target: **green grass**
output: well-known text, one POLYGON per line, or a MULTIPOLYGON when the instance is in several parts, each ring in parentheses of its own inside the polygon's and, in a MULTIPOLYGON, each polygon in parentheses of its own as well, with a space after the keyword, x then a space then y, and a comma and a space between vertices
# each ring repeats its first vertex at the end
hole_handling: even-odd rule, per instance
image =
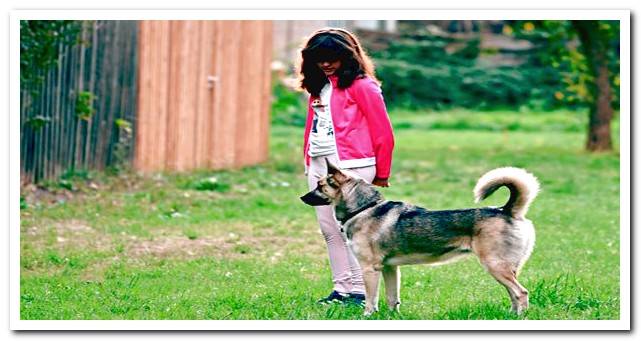
MULTIPOLYGON (((55 186, 36 201, 33 189, 21 192, 21 249, 20 307, 21 319, 364 319, 360 307, 318 306, 314 302, 331 291, 331 280, 325 246, 312 210, 297 199, 307 189, 301 161, 302 128, 276 125, 272 127, 270 159, 265 164, 236 170, 141 176, 130 174, 110 177, 98 174, 68 177, 66 186, 55 186)), ((491 168, 508 165, 523 167, 537 175, 543 188, 527 215, 536 225, 537 243, 519 281, 530 290, 530 308, 524 316, 512 315, 507 294, 481 267, 475 257, 439 267, 402 266, 401 314, 389 313, 381 301, 381 311, 368 319, 619 319, 619 152, 592 154, 584 152, 584 117, 571 112, 539 113, 532 115, 504 112, 451 111, 443 113, 391 113, 397 132, 391 187, 381 191, 387 198, 412 202, 431 209, 475 207, 471 191, 478 177, 491 168)), ((502 205, 508 196, 504 188, 485 201, 483 205, 502 205)))

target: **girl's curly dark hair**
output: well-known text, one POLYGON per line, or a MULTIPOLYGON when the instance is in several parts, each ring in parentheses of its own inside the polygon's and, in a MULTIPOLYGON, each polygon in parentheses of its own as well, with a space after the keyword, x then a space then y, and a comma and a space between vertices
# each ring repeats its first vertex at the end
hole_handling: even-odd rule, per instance
POLYGON ((355 79, 368 76, 381 85, 374 75, 374 65, 369 57, 362 48, 357 38, 350 32, 346 30, 338 28, 326 28, 314 32, 307 41, 301 51, 301 62, 299 63, 300 87, 308 92, 313 96, 319 96, 321 90, 328 81, 327 77, 316 63, 326 61, 341 61, 341 66, 335 73, 338 77, 338 87, 343 89, 348 87, 353 83, 355 79))

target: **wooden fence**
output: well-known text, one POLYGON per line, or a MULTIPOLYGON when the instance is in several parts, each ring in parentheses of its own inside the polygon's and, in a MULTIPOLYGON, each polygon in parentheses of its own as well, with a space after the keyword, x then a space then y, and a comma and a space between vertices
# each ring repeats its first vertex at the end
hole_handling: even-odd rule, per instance
POLYGON ((58 176, 70 169, 101 169, 122 162, 133 162, 134 168, 143 171, 180 171, 201 168, 216 169, 249 165, 266 160, 268 153, 270 82, 270 63, 272 59, 272 22, 266 21, 97 21, 84 31, 81 44, 71 47, 60 46, 58 64, 52 70, 42 71, 46 81, 39 86, 37 98, 30 95, 34 89, 21 89, 21 174, 24 181, 37 181, 58 176), (77 107, 80 95, 94 99, 89 101, 95 113, 88 119, 79 118, 77 107), (33 117, 46 123, 40 128, 33 125, 33 117), (118 126, 115 122, 125 122, 131 126, 118 126))
POLYGON ((270 81, 270 65, 272 58, 272 23, 268 21, 141 21, 139 32, 139 77, 138 112, 135 159, 134 164, 136 169, 146 171, 168 170, 179 171, 202 168, 215 169, 244 166, 266 160, 268 152, 269 114, 271 90, 270 81))
POLYGON ((135 119, 137 32, 137 21, 97 21, 87 23, 82 33, 81 43, 75 46, 59 45, 57 65, 49 70, 41 70, 45 80, 36 88, 21 88, 21 176, 24 181, 37 181, 58 176, 70 169, 103 169, 107 166, 131 158, 132 148, 126 137, 126 129, 116 127, 115 122, 120 119, 133 123, 135 119), (90 118, 80 119, 76 108, 80 96, 93 107, 94 113, 90 118), (37 121, 45 123, 39 127, 37 121))

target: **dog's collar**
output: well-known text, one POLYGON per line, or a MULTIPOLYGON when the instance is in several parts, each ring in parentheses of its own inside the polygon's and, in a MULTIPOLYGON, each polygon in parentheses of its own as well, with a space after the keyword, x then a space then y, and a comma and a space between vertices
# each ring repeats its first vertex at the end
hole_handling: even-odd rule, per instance
POLYGON ((364 206, 353 212, 350 212, 346 214, 346 216, 338 220, 343 224, 344 224, 352 218, 354 217, 365 210, 377 205, 380 201, 373 201, 368 204, 364 206))

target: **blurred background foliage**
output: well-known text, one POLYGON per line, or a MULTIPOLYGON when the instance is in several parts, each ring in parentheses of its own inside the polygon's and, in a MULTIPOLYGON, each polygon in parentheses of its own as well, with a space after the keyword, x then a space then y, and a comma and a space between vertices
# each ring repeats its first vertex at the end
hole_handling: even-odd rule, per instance
MULTIPOLYGON (((545 20, 532 22, 528 21, 516 21, 512 23, 515 38, 526 39, 534 44, 533 56, 529 59, 540 68, 551 68, 555 70, 558 82, 556 83, 558 90, 554 92, 554 96, 561 104, 582 106, 594 100, 593 96, 589 90, 590 84, 594 82, 594 78, 590 73, 589 67, 585 52, 580 49, 578 37, 572 21, 545 20)), ((620 56, 619 21, 597 21, 600 38, 606 44, 608 65, 613 98, 612 107, 619 108, 620 56)))
POLYGON ((44 81, 45 76, 43 72, 58 62, 60 53, 59 49, 63 46, 70 46, 79 43, 81 33, 84 21, 62 20, 20 20, 20 74, 21 88, 32 89, 32 95, 37 95, 37 86, 44 81))
MULTIPOLYGON (((571 21, 506 21, 492 22, 472 22, 472 31, 462 32, 456 27, 441 27, 421 21, 399 21, 397 34, 382 34, 378 32, 356 31, 362 43, 375 62, 377 77, 381 80, 386 103, 390 109, 414 109, 444 110, 454 108, 485 110, 549 110, 562 109, 579 110, 586 109, 595 99, 590 87, 594 81, 571 21)), ((304 125, 305 103, 292 94, 284 84, 276 82, 274 94, 273 110, 275 123, 304 125)), ((600 28, 606 33, 612 97, 612 108, 619 109, 619 23, 612 21, 599 21, 600 28)))
MULTIPOLYGON (((370 50, 377 66, 377 74, 383 82, 383 88, 390 106, 438 109, 451 106, 484 109, 529 107, 533 109, 580 108, 592 100, 589 85, 593 80, 589 72, 585 56, 579 49, 577 38, 570 21, 509 21, 488 29, 500 29, 500 33, 506 37, 506 43, 498 47, 483 47, 478 34, 464 35, 449 34, 420 26, 420 22, 405 22, 399 39, 390 40, 386 47, 370 50), (509 61, 493 57, 502 54, 516 57, 509 61), (524 45, 528 48, 519 48, 524 45)), ((602 22, 602 26, 608 33, 610 70, 616 70, 611 75, 614 102, 613 106, 618 107, 619 57, 618 22, 602 22)))

